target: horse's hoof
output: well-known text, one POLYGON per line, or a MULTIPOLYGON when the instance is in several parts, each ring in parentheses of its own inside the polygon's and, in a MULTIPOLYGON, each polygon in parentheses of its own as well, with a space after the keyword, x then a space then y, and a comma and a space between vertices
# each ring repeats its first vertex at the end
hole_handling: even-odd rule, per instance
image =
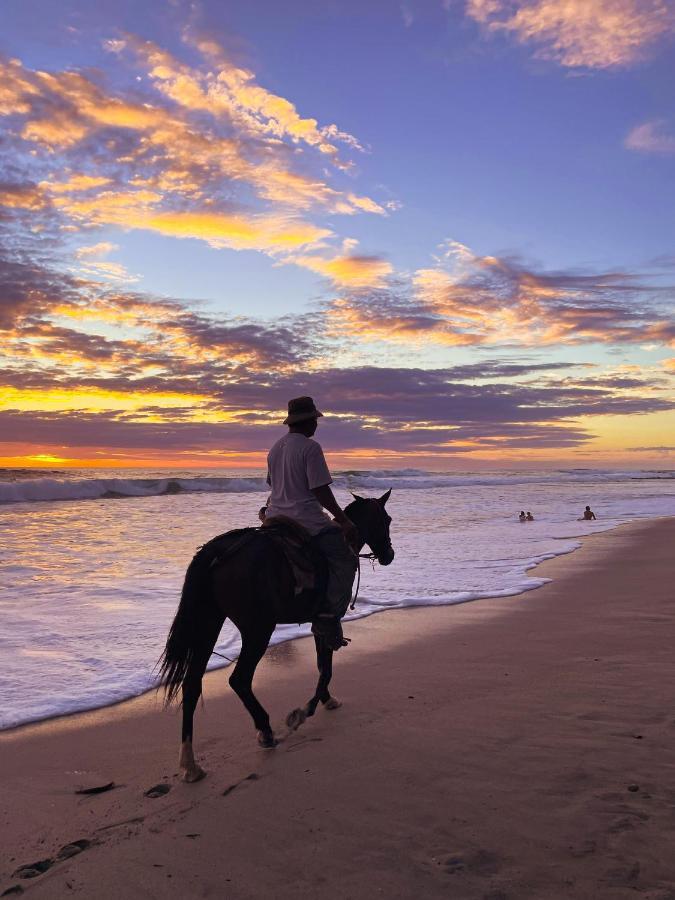
POLYGON ((326 710, 336 710, 342 706, 342 702, 337 699, 331 696, 323 705, 326 710))
POLYGON ((182 776, 182 781, 186 783, 194 783, 201 780, 206 777, 207 772, 198 765, 194 765, 194 766, 184 770, 182 776))
POLYGON ((307 715, 306 711, 301 708, 296 708, 287 715, 286 724, 288 728, 294 731, 305 722, 307 715))
POLYGON ((277 742, 272 731, 270 730, 257 730, 257 736, 258 744, 265 749, 272 749, 277 746, 277 742))

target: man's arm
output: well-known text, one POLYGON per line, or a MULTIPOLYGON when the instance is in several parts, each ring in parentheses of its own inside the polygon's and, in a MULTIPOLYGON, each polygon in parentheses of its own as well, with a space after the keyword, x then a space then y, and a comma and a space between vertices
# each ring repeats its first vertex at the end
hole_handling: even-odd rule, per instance
POLYGON ((330 513, 332 514, 342 530, 345 538, 348 544, 356 548, 358 547, 358 530, 354 524, 345 513, 340 506, 335 498, 330 486, 327 484, 312 489, 312 492, 321 505, 330 513))

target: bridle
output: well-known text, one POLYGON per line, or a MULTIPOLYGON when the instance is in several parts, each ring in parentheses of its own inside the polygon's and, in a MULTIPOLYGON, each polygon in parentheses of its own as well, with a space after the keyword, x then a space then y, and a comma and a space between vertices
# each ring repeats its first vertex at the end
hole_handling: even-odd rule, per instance
MULTIPOLYGON (((361 559, 365 559, 370 560, 374 570, 376 561, 385 553, 377 553, 371 549, 371 553, 356 553, 357 561, 357 578, 356 587, 349 608, 353 610, 355 607, 359 592, 361 575, 361 559)), ((369 498, 363 502, 375 503, 382 521, 383 528, 382 529, 386 539, 386 546, 385 550, 394 553, 389 536, 389 523, 386 517, 386 513, 383 507, 376 498, 369 498)), ((367 543, 372 549, 372 545, 368 541, 364 539, 364 544, 367 543)), ((361 533, 360 537, 365 537, 361 533)))

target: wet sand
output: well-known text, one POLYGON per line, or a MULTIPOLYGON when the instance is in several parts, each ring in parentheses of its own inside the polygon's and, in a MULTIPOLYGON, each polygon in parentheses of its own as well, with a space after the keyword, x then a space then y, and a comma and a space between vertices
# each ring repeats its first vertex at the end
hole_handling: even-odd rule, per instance
POLYGON ((206 703, 196 716, 196 750, 209 775, 203 782, 186 786, 177 779, 179 716, 164 711, 154 694, 106 709, 0 734, 0 894, 17 883, 33 898, 140 898, 414 898, 629 898, 675 899, 675 651, 675 519, 629 525, 588 539, 581 550, 538 567, 553 583, 523 595, 456 606, 387 612, 346 626, 353 643, 336 657, 333 691, 345 704, 334 712, 320 710, 295 733, 285 734, 284 715, 311 695, 315 676, 311 641, 297 641, 274 648, 260 667, 255 687, 284 739, 275 751, 259 750, 248 715, 227 686, 227 669, 207 676, 206 703), (80 853, 56 862, 29 880, 11 874, 20 866, 54 858, 62 846, 77 839, 92 842, 80 853), (95 795, 76 795, 74 790, 114 782, 114 789, 95 795), (143 793, 158 783, 171 789, 153 798, 143 793))

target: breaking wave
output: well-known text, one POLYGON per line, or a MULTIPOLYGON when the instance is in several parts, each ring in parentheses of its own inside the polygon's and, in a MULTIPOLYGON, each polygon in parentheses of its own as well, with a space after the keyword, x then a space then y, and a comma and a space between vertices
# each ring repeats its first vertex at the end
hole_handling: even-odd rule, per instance
MULTIPOLYGON (((0 504, 98 499, 136 498, 189 493, 238 493, 261 492, 268 490, 264 477, 257 475, 236 476, 170 475, 151 477, 98 477, 81 473, 53 470, 37 474, 35 470, 19 469, 0 470, 0 504)), ((397 490, 432 489, 454 489, 476 486, 551 484, 595 484, 675 478, 675 470, 643 471, 639 470, 623 471, 577 469, 537 472, 436 473, 407 468, 374 470, 348 470, 336 473, 334 486, 348 490, 372 492, 385 491, 391 487, 397 490)))

